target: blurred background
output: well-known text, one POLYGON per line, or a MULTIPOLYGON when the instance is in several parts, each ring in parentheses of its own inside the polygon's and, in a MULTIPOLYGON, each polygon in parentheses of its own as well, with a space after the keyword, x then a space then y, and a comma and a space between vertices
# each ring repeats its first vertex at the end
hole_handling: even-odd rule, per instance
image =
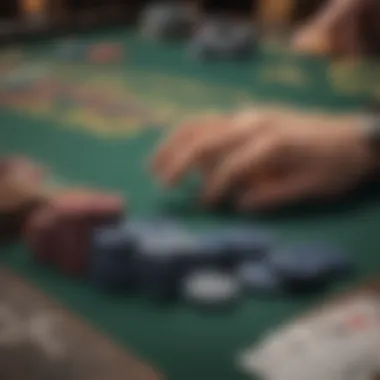
MULTIPOLYGON (((140 12, 147 4, 156 2, 151 0, 140 0, 136 1, 130 0, 2 0, 0 6, 0 36, 1 40, 23 36, 29 36, 66 28, 76 28, 80 29, 93 27, 99 25, 122 23, 132 23, 136 21, 140 12)), ((220 13, 236 14, 238 16, 254 18, 264 25, 275 26, 284 26, 302 21, 312 14, 317 8, 325 3, 325 0, 243 0, 237 1, 231 0, 221 2, 217 0, 195 0, 191 2, 198 7, 201 14, 220 13)))

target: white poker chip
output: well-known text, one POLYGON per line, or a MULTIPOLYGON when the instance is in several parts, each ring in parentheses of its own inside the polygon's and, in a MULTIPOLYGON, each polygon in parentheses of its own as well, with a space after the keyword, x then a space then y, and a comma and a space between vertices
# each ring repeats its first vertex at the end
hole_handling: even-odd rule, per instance
POLYGON ((231 304, 240 294, 240 287, 237 279, 233 275, 217 270, 199 270, 190 274, 183 279, 182 290, 183 297, 190 303, 205 306, 225 306, 231 304))

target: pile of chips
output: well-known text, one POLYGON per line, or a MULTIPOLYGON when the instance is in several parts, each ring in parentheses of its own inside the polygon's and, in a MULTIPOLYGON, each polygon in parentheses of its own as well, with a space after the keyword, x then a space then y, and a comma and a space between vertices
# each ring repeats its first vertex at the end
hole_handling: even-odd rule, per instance
POLYGON ((143 13, 141 20, 140 28, 141 32, 145 37, 157 39, 176 39, 190 36, 195 24, 195 17, 196 15, 193 8, 187 4, 183 3, 170 2, 166 3, 150 4, 143 13))
POLYGON ((226 18, 215 17, 206 20, 200 25, 190 42, 189 51, 191 57, 200 60, 218 60, 241 59, 249 58, 256 49, 257 39, 255 31, 253 27, 250 23, 237 22, 226 18))
POLYGON ((189 56, 197 60, 228 60, 247 59, 257 50, 258 40, 257 32, 249 17, 245 20, 238 20, 226 15, 222 16, 213 14, 207 15, 199 22, 196 10, 183 3, 170 2, 168 3, 158 3, 150 4, 142 15, 140 29, 143 36, 160 40, 187 39, 189 43, 188 48, 189 56))
POLYGON ((177 221, 160 218, 140 219, 126 218, 124 200, 117 195, 84 188, 46 188, 46 172, 38 165, 20 157, 12 157, 0 163, 0 188, 2 192, 0 212, 4 220, 3 225, 17 225, 17 231, 23 238, 36 261, 71 276, 85 277, 99 290, 126 294, 137 293, 159 301, 175 300, 179 298, 199 307, 222 307, 236 305, 242 294, 279 294, 319 287, 351 269, 351 263, 343 252, 327 243, 303 243, 278 249, 271 234, 254 226, 245 226, 219 229, 197 230, 187 228, 177 221), (18 221, 10 223, 14 219, 18 221))

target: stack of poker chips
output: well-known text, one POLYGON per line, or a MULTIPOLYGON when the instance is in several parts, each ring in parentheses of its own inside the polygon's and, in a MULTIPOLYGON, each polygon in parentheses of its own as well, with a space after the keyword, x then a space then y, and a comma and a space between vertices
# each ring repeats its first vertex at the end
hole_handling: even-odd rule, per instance
POLYGON ((331 244, 318 242, 307 242, 278 247, 270 233, 262 230, 256 226, 243 226, 219 229, 197 230, 187 228, 179 222, 160 218, 140 219, 131 218, 122 220, 113 225, 103 226, 94 230, 90 253, 88 278, 96 289, 112 293, 139 294, 157 302, 181 299, 197 307, 222 307, 236 305, 243 294, 251 296, 261 294, 272 295, 319 289, 341 274, 347 274, 352 268, 350 261, 345 253, 331 244))
POLYGON ((207 14, 201 17, 199 11, 195 6, 190 6, 184 2, 159 2, 148 5, 142 15, 140 22, 140 30, 143 36, 152 39, 164 41, 170 41, 174 39, 185 39, 189 42, 187 50, 189 56, 197 60, 232 60, 249 59, 257 49, 259 40, 257 29, 250 17, 245 16, 238 18, 228 15, 223 15, 216 13, 207 14))
POLYGON ((86 188, 71 188, 49 181, 47 170, 40 165, 25 158, 17 156, 3 159, 0 163, 0 236, 2 241, 12 241, 21 236, 37 261, 55 266, 65 273, 70 274, 82 274, 87 268, 86 258, 93 228, 104 223, 113 223, 124 214, 124 200, 116 194, 111 194, 86 188))
POLYGON ((124 200, 117 195, 86 188, 75 188, 53 185, 47 186, 46 173, 40 166, 23 158, 13 157, 0 163, 0 214, 4 226, 16 227, 11 236, 21 236, 34 259, 43 265, 67 275, 87 279, 97 290, 112 293, 139 294, 155 301, 169 301, 181 299, 198 307, 222 307, 236 305, 242 295, 270 294, 275 295, 323 286, 339 275, 348 273, 353 266, 345 253, 328 243, 300 243, 289 246, 279 246, 269 232, 254 225, 248 225, 220 228, 190 229, 178 221, 158 217, 144 218, 126 217, 124 200))
POLYGON ((145 9, 142 15, 140 23, 140 30, 143 36, 154 39, 176 39, 189 37, 195 25, 197 15, 194 7, 183 2, 172 2, 168 1, 159 3, 151 4, 145 9))
POLYGON ((249 58, 257 48, 258 39, 256 30, 249 21, 246 22, 233 20, 225 17, 215 16, 207 19, 198 27, 189 45, 189 53, 191 57, 200 60, 232 60, 249 58))

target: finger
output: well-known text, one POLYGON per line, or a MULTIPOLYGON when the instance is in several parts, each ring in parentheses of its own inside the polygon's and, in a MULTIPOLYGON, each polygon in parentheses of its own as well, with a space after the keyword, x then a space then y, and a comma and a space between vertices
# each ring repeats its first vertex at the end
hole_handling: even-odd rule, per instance
POLYGON ((202 130, 197 127, 197 135, 193 137, 191 141, 188 141, 171 153, 170 159, 165 163, 165 167, 162 167, 159 175, 162 181, 167 185, 173 185, 180 180, 184 173, 204 160, 208 161, 212 155, 210 155, 209 147, 212 143, 213 139, 218 135, 219 131, 228 127, 228 119, 224 118, 225 119, 216 119, 204 125, 202 130))
POLYGON ((203 197, 205 202, 212 203, 219 201, 224 194, 235 184, 247 178, 248 176, 253 177, 261 175, 272 168, 282 154, 282 149, 283 145, 282 140, 279 136, 269 135, 261 138, 257 141, 253 141, 247 144, 243 149, 235 150, 219 167, 215 174, 211 176, 209 180, 206 184, 203 197))
POLYGON ((250 191, 245 194, 241 199, 238 205, 241 209, 247 210, 254 209, 258 209, 265 210, 275 208, 285 204, 304 199, 318 193, 319 187, 319 182, 318 177, 309 173, 298 177, 289 176, 279 181, 273 179, 265 183, 253 183, 250 191))
POLYGON ((170 134, 164 138, 164 141, 158 148, 152 159, 151 167, 158 175, 164 167, 165 168, 167 164, 176 153, 178 150, 182 149, 184 145, 189 144, 198 134, 198 129, 205 128, 204 125, 209 124, 211 120, 219 120, 217 115, 209 115, 190 119, 181 124, 170 134))
POLYGON ((269 124, 269 113, 256 113, 247 115, 240 115, 230 119, 225 118, 214 124, 214 128, 209 128, 203 133, 199 133, 196 139, 180 152, 174 160, 173 156, 171 162, 167 167, 167 170, 164 176, 167 183, 172 184, 176 182, 186 171, 192 167, 198 167, 202 170, 206 167, 210 169, 209 163, 213 163, 213 169, 218 158, 225 154, 225 152, 233 149, 237 146, 245 143, 248 138, 258 137, 260 131, 264 131, 269 124))
POLYGON ((216 135, 210 136, 209 141, 205 141, 205 145, 207 146, 207 154, 213 157, 216 157, 224 152, 233 148, 239 144, 245 143, 247 138, 252 138, 259 136, 260 132, 267 130, 270 125, 272 120, 270 112, 261 112, 249 111, 240 113, 231 118, 228 125, 223 130, 221 127, 216 135))

